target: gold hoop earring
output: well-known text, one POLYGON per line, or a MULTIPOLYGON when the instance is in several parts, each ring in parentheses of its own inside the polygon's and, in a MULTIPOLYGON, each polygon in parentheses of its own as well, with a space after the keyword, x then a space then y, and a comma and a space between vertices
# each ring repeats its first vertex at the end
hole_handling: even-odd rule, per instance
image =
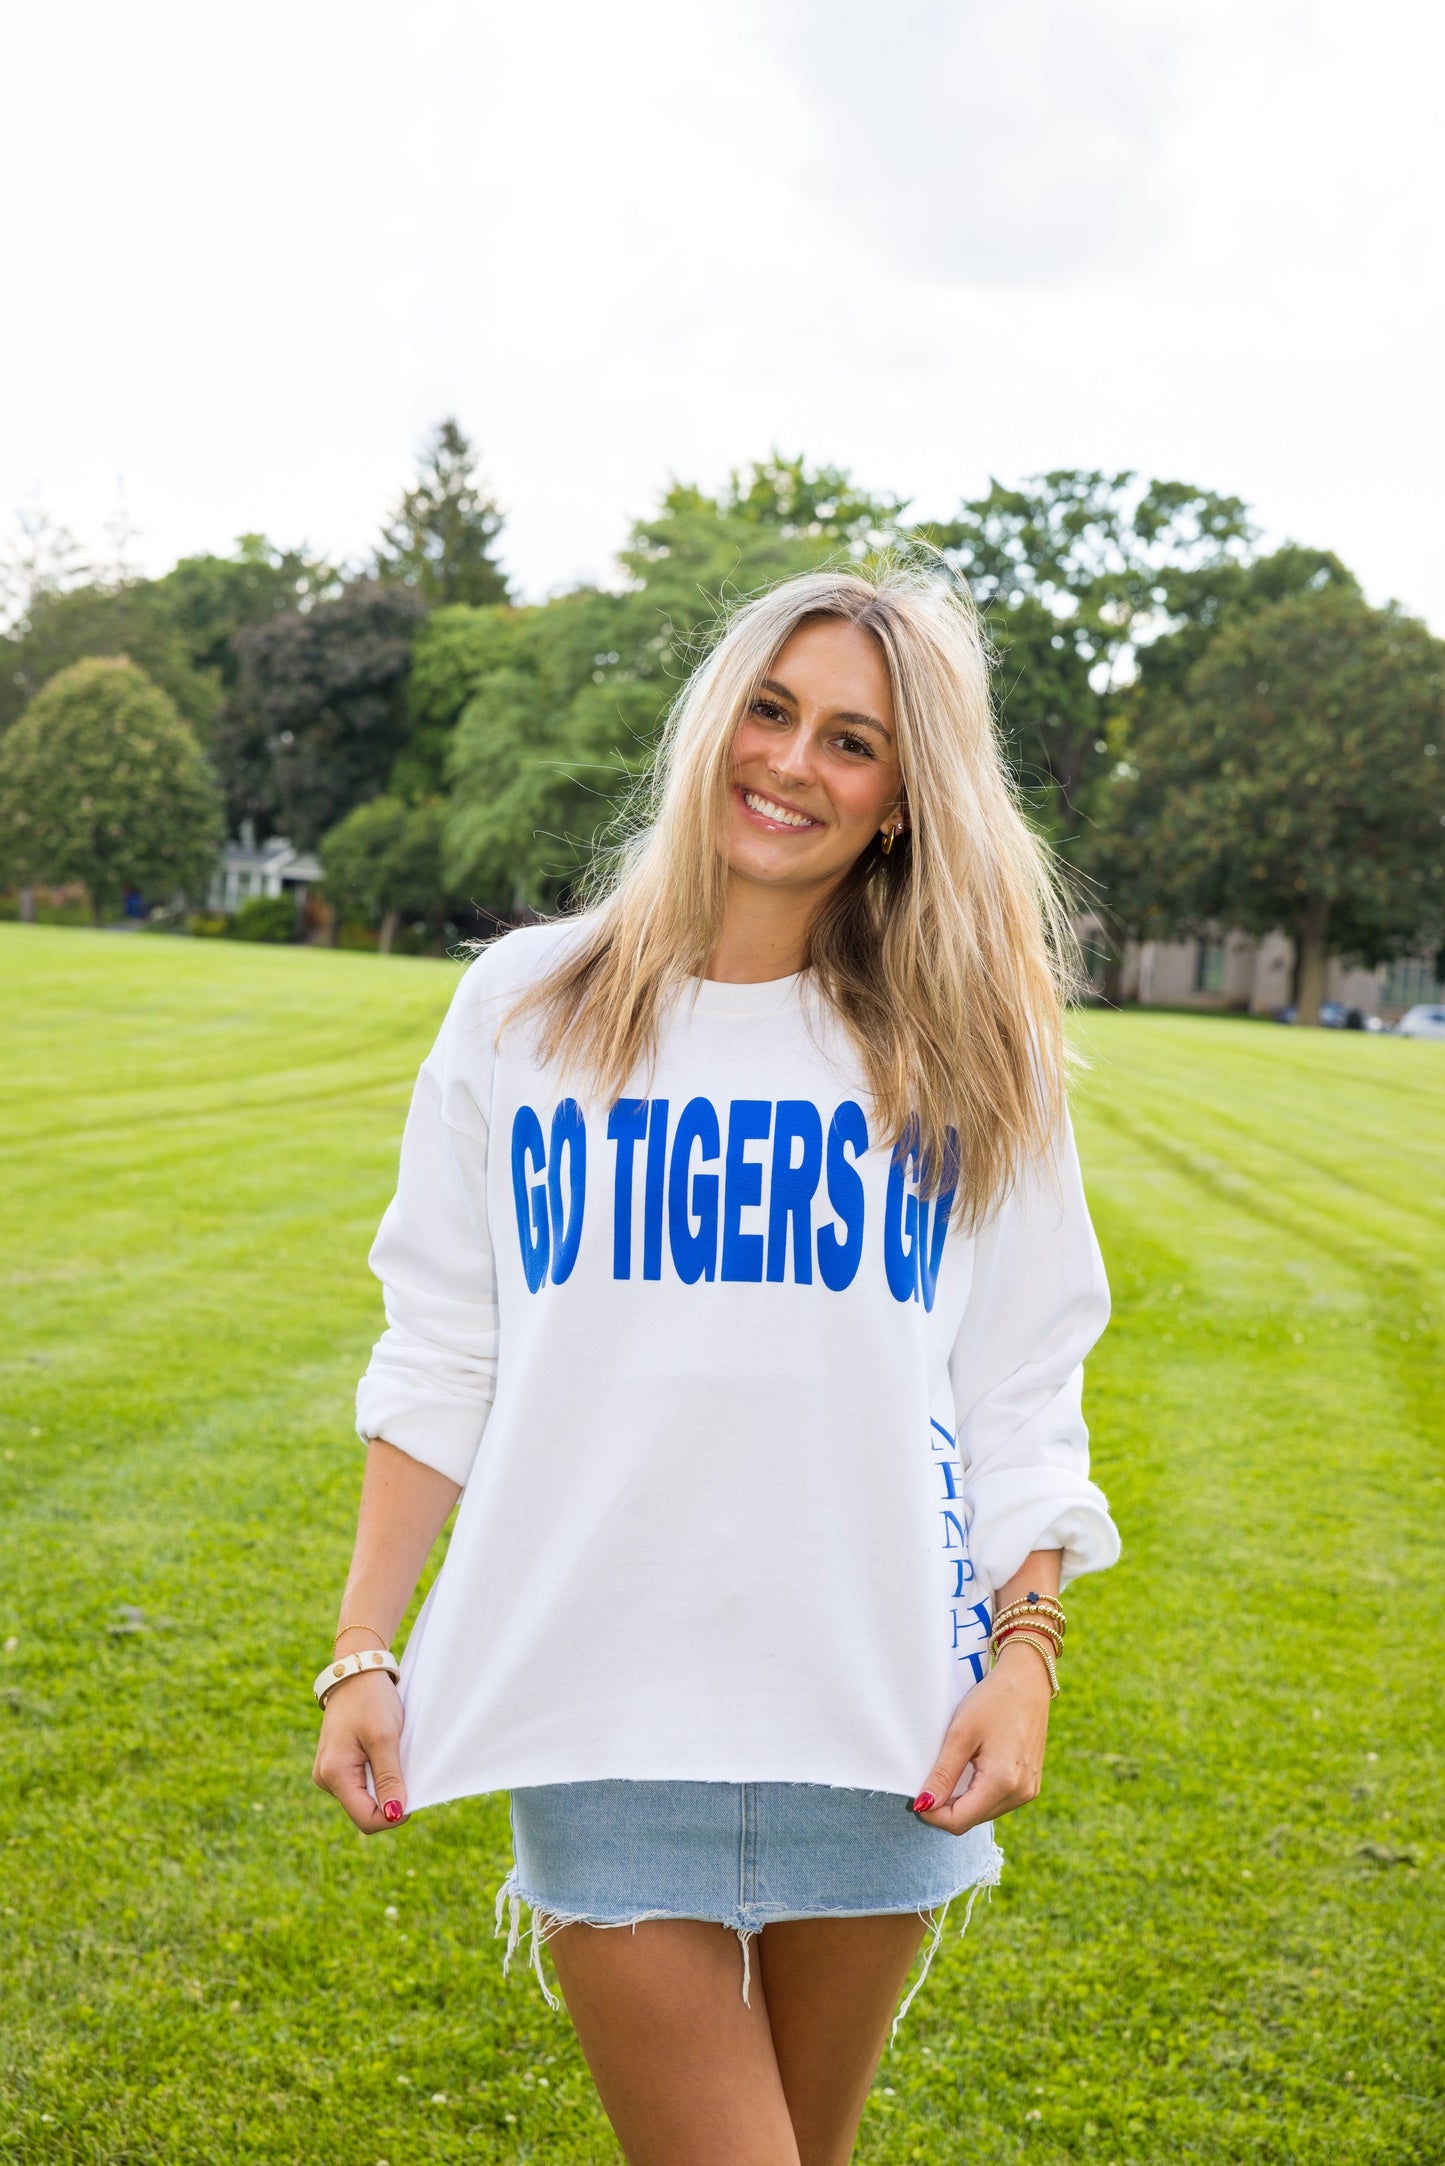
POLYGON ((896 830, 891 827, 882 830, 881 854, 887 854, 891 851, 896 830))

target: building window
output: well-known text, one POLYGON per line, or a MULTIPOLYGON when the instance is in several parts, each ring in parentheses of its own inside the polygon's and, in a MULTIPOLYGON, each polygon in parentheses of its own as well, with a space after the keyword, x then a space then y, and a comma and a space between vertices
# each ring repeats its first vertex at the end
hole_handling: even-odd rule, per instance
POLYGON ((1196 992, 1222 994, 1224 990, 1226 951, 1224 943, 1200 941, 1195 948, 1194 988, 1196 992))
POLYGON ((1395 961, 1389 966, 1382 995, 1383 1005, 1403 1009, 1417 1004, 1430 1003, 1442 997, 1442 989, 1436 978, 1433 964, 1425 960, 1413 958, 1395 961))

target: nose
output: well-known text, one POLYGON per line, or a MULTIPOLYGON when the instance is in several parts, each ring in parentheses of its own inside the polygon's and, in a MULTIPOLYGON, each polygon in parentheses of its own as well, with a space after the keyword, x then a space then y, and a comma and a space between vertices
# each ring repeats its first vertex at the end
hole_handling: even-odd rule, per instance
POLYGON ((768 759, 768 772, 780 783, 804 784, 813 778, 814 766, 813 754, 810 741, 803 730, 794 727, 783 741, 775 742, 768 759))

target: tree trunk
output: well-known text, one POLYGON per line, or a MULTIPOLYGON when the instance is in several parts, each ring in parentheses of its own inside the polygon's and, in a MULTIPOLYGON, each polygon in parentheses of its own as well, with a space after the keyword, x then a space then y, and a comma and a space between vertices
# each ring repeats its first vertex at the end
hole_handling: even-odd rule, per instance
POLYGON ((1128 929, 1112 911, 1105 909, 1097 913, 1105 935, 1106 947, 1101 992, 1104 1003, 1115 1010, 1123 1006, 1124 982, 1128 929))
POLYGON ((1330 907, 1327 898, 1312 897, 1307 900, 1296 928, 1296 1023, 1303 1025, 1318 1025, 1324 993, 1327 956, 1326 940, 1330 907))
POLYGON ((90 899, 91 921, 94 929, 102 929, 104 921, 102 904, 100 899, 92 893, 90 899))
POLYGON ((378 942, 378 953, 385 955, 390 955, 399 920, 399 912, 393 908, 383 913, 378 942))
POLYGON ((36 920, 36 903, 34 886, 26 886, 20 888, 18 898, 18 915, 21 922, 33 924, 36 920))

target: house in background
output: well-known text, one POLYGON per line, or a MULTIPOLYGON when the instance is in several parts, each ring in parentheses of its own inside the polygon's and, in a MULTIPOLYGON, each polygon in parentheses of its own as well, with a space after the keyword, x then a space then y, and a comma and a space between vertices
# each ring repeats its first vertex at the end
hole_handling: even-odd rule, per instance
MULTIPOLYGON (((1281 932, 1258 938, 1243 933, 1221 931, 1215 938, 1130 943, 1125 954, 1122 991, 1126 1003, 1268 1016, 1291 1005, 1293 989, 1294 944, 1281 932)), ((1324 999, 1392 1023, 1412 1005, 1442 998, 1433 959, 1412 958, 1371 969, 1350 967, 1332 957, 1327 965, 1324 999)), ((1102 991, 1104 936, 1096 921, 1086 918, 1080 929, 1086 958, 1094 962, 1094 983, 1102 991)))
POLYGON ((311 891, 324 877, 319 859, 312 853, 298 851, 285 837, 273 836, 258 846, 252 821, 242 821, 238 838, 227 842, 215 869, 208 898, 208 909, 232 913, 243 903, 256 897, 291 897, 307 937, 322 937, 331 917, 328 909, 311 891))

